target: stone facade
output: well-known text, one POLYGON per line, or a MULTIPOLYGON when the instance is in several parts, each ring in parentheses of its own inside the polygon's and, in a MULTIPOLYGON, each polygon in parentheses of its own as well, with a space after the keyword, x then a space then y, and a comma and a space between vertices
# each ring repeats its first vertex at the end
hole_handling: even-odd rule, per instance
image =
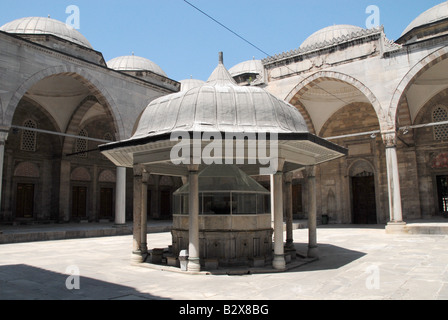
MULTIPOLYGON (((6 26, 0 33, 0 94, 1 106, 0 121, 3 154, 0 158, 3 171, 0 222, 17 223, 84 221, 114 221, 117 209, 117 187, 126 192, 126 201, 121 203, 120 215, 128 220, 132 220, 132 171, 126 175, 126 185, 118 186, 117 167, 99 152, 98 145, 128 138, 132 135, 135 124, 148 103, 161 96, 179 91, 181 83, 149 71, 134 72, 118 71, 108 67, 101 52, 96 51, 89 45, 61 37, 58 28, 51 29, 52 24, 65 25, 54 20, 43 18, 35 18, 48 20, 46 34, 34 34, 32 30, 26 30, 27 34, 16 34, 6 26)), ((170 178, 168 182, 156 176, 150 189, 154 205, 149 211, 156 218, 170 215, 170 208, 163 207, 163 201, 158 200, 168 190, 172 193, 180 182, 170 178)))

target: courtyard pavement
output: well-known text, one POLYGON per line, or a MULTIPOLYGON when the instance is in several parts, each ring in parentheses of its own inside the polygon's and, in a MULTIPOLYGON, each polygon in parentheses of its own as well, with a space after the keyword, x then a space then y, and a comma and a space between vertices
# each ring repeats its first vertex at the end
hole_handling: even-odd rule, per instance
MULTIPOLYGON (((320 300, 448 300, 448 235, 404 234, 386 234, 383 226, 365 227, 346 225, 330 225, 318 227, 320 259, 283 273, 264 273, 240 275, 190 275, 177 272, 163 271, 131 265, 132 235, 107 237, 4 244, 0 245, 0 300, 186 300, 190 301, 225 300, 320 300)), ((167 247, 171 242, 170 232, 148 234, 148 244, 150 248, 167 247)), ((300 254, 307 251, 308 229, 295 229, 294 234, 295 247, 300 254)))

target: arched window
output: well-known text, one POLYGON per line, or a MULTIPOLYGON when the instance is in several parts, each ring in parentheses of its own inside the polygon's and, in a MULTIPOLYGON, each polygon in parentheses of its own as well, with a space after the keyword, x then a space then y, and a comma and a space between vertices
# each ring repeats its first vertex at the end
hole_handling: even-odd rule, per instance
MULTIPOLYGON (((35 152, 36 150, 37 133, 34 131, 27 130, 23 130, 22 133, 21 141, 21 145, 20 149, 23 151, 31 152, 35 152)), ((24 127, 32 129, 37 129, 37 124, 35 121, 31 120, 27 120, 23 123, 23 127, 24 127)))
MULTIPOLYGON (((434 109, 432 113, 432 118, 433 122, 439 122, 448 121, 448 111, 446 107, 441 105, 437 105, 434 109)), ((448 125, 440 125, 438 126, 434 126, 434 139, 440 141, 444 140, 448 140, 448 125)))
MULTIPOLYGON (((87 140, 80 138, 79 137, 76 141, 75 149, 75 153, 77 153, 77 156, 83 158, 87 158, 88 142, 87 140)), ((88 137, 88 133, 83 129, 79 132, 78 136, 83 137, 88 137)))

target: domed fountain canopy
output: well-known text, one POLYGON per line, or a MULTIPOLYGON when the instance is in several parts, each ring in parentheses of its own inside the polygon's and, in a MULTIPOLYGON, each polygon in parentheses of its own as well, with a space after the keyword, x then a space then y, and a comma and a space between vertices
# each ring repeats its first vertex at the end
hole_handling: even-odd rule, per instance
MULTIPOLYGON (((169 174, 171 169, 180 166, 173 165, 170 152, 176 144, 172 139, 172 134, 185 133, 191 138, 189 142, 194 142, 198 134, 221 134, 221 138, 225 139, 227 134, 238 135, 246 135, 252 141, 259 142, 261 137, 269 138, 273 136, 278 143, 280 151, 279 156, 288 162, 288 157, 295 164, 294 168, 313 165, 347 155, 347 150, 328 141, 317 137, 309 132, 306 122, 298 110, 291 105, 277 98, 262 88, 238 86, 224 65, 221 52, 219 64, 205 84, 185 91, 165 96, 150 103, 141 116, 136 132, 130 139, 101 146, 100 151, 118 166, 131 167, 137 164, 154 165, 152 173, 157 169, 160 174, 169 174), (162 170, 163 164, 169 165, 162 170)), ((186 171, 176 168, 172 171, 184 176, 186 171)), ((236 159, 236 154, 232 157, 236 159)))

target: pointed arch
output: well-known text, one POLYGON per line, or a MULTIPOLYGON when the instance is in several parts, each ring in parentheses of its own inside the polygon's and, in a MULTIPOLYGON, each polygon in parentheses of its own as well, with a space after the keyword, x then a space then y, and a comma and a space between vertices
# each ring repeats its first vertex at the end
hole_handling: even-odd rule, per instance
POLYGON ((355 78, 343 73, 331 71, 318 71, 305 79, 290 91, 285 100, 295 106, 299 105, 300 101, 300 97, 304 95, 307 91, 325 81, 335 81, 349 84, 360 91, 372 105, 378 118, 381 129, 386 129, 387 122, 386 121, 386 115, 379 101, 369 88, 355 78))
POLYGON ((79 81, 89 89, 101 105, 105 106, 112 119, 117 132, 117 136, 121 138, 123 137, 125 132, 123 120, 121 118, 118 106, 114 99, 108 92, 101 82, 85 70, 74 66, 60 65, 62 66, 51 67, 38 72, 22 83, 14 93, 4 113, 4 124, 10 126, 16 109, 20 101, 31 88, 40 81, 46 78, 59 75, 67 75, 79 81))
POLYGON ((407 91, 417 78, 423 74, 426 71, 438 63, 448 58, 448 46, 446 46, 440 49, 439 49, 428 55, 413 66, 405 76, 404 76, 395 90, 390 103, 388 115, 387 120, 390 126, 396 128, 398 121, 398 117, 400 114, 398 111, 400 106, 403 102, 407 91))

